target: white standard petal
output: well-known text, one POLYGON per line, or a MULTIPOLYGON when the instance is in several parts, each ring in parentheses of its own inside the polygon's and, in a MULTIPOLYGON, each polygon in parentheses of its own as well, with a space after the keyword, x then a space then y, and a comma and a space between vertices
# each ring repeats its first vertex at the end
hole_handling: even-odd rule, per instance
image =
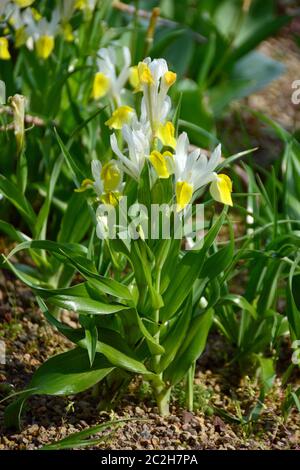
POLYGON ((218 144, 218 145, 214 150, 212 153, 208 162, 208 170, 213 171, 218 165, 221 161, 221 144, 218 144))
POLYGON ((176 151, 174 155, 175 173, 175 179, 178 180, 182 180, 185 171, 187 160, 187 155, 188 147, 189 143, 187 134, 183 131, 178 138, 176 147, 176 151))

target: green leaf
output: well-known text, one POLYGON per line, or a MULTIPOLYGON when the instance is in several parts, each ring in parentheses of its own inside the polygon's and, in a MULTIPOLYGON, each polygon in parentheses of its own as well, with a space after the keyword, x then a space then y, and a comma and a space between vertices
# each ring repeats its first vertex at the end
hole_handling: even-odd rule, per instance
POLYGON ((86 201, 82 194, 78 193, 74 193, 71 197, 68 203, 67 209, 63 217, 61 223, 61 227, 57 239, 58 242, 62 242, 75 243, 80 242, 85 235, 89 229, 92 221, 88 206, 86 201))
POLYGON ((75 160, 71 155, 69 151, 61 139, 56 129, 54 129, 57 140, 61 150, 72 172, 73 177, 75 185, 78 187, 80 187, 81 182, 86 176, 82 170, 79 167, 75 160))
POLYGON ((249 312, 253 319, 257 319, 257 313, 255 308, 243 297, 239 295, 235 294, 228 294, 224 296, 223 296, 221 300, 223 302, 228 302, 232 303, 241 309, 246 311, 249 312))
POLYGON ((292 339, 300 339, 300 311, 297 307, 294 297, 293 292, 293 280, 295 271, 300 261, 300 256, 298 256, 294 262, 290 271, 288 280, 286 288, 287 306, 287 314, 289 322, 290 331, 292 339))
MULTIPOLYGON (((88 315, 92 314, 95 315, 110 314, 118 312, 125 310, 129 308, 121 304, 109 304, 102 302, 86 297, 81 297, 73 295, 63 294, 54 294, 53 296, 50 290, 46 295, 46 300, 50 303, 61 308, 74 311, 84 315, 88 315)), ((43 296, 43 292, 38 289, 39 295, 43 296)))
POLYGON ((200 356, 205 349, 208 333, 212 323, 213 317, 213 312, 211 308, 204 313, 193 319, 188 332, 186 338, 173 362, 170 365, 164 372, 164 382, 168 381, 173 385, 179 383, 188 371, 191 366, 200 356))
POLYGON ((19 418, 25 400, 32 394, 61 395, 67 395, 79 393, 91 387, 101 380, 113 370, 113 366, 103 355, 97 354, 92 367, 90 365, 87 351, 81 348, 76 348, 72 350, 52 357, 45 362, 34 374, 29 384, 28 389, 24 391, 24 395, 6 408, 5 415, 5 422, 7 426, 19 426, 19 418))
POLYGON ((175 358, 178 351, 182 344, 185 339, 188 330, 190 326, 192 310, 192 303, 190 298, 188 298, 185 303, 184 307, 176 319, 176 320, 170 329, 168 328, 165 336, 162 342, 162 345, 165 351, 161 358, 157 369, 157 373, 163 372, 172 362, 175 358))
POLYGON ((109 435, 106 433, 99 438, 95 439, 86 439, 93 435, 104 431, 109 428, 119 427, 125 424, 128 421, 135 419, 123 419, 111 421, 106 422, 99 425, 93 426, 83 430, 79 432, 73 433, 69 436, 59 441, 43 446, 40 450, 57 450, 72 449, 82 447, 87 447, 97 445, 108 437, 109 435))
POLYGON ((26 198, 18 188, 3 175, 0 175, 0 192, 15 206, 31 229, 32 229, 34 225, 36 220, 36 216, 31 206, 26 198))
POLYGON ((35 238, 40 239, 44 239, 46 236, 48 218, 52 199, 53 197, 55 186, 60 173, 62 164, 64 159, 62 155, 61 157, 57 159, 53 167, 50 178, 48 186, 46 193, 46 198, 38 214, 34 232, 35 232, 35 238))
POLYGON ((16 241, 20 242, 29 241, 30 239, 28 236, 18 230, 12 225, 5 221, 1 220, 0 221, 0 230, 1 232, 6 234, 12 241, 16 241))
POLYGON ((201 271, 205 258, 207 252, 217 236, 220 229, 222 227, 227 209, 225 207, 222 213, 206 235, 201 249, 197 251, 193 250, 186 253, 174 268, 174 273, 169 285, 163 297, 164 306, 161 310, 161 317, 163 321, 165 321, 173 316, 180 307, 188 295, 192 288, 194 282, 198 277, 201 271))
POLYGON ((149 332, 145 326, 143 322, 143 320, 139 315, 137 311, 136 314, 136 319, 140 330, 142 334, 145 338, 151 354, 155 355, 159 355, 164 353, 165 352, 164 347, 157 343, 153 337, 149 332))
POLYGON ((97 345, 98 337, 98 331, 93 318, 92 317, 88 317, 84 319, 88 321, 83 324, 81 320, 81 322, 83 325, 85 329, 85 340, 91 366, 92 366, 95 358, 97 345))

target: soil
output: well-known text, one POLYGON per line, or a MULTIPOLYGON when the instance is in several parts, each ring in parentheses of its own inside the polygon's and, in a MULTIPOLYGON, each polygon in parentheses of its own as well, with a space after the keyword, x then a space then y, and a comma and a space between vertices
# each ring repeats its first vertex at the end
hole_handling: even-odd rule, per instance
MULTIPOLYGON (((127 394, 112 413, 97 411, 98 399, 89 391, 74 396, 64 397, 37 396, 30 399, 22 420, 22 430, 19 432, 3 429, 3 414, 7 402, 0 403, 0 450, 37 449, 75 432, 112 419, 133 418, 138 420, 129 422, 111 434, 106 432, 105 440, 96 448, 117 449, 300 449, 300 414, 293 410, 285 422, 282 417, 281 408, 284 392, 279 377, 265 402, 260 418, 256 423, 245 425, 238 422, 241 416, 247 414, 258 398, 259 388, 256 381, 248 377, 240 378, 236 366, 228 363, 231 353, 230 349, 217 332, 212 332, 206 351, 199 363, 195 379, 195 411, 191 413, 185 410, 183 399, 183 383, 176 388, 171 406, 171 415, 166 418, 159 416, 149 388, 145 385, 141 386, 139 378, 133 382, 127 394), (217 410, 223 410, 237 421, 232 422, 219 414, 217 410)), ((7 272, 3 272, 0 282, 0 339, 5 341, 7 352, 6 365, 0 369, 0 399, 15 391, 20 391, 27 385, 33 373, 41 363, 51 356, 69 348, 72 345, 48 325, 35 303, 32 293, 7 272)), ((77 316, 64 312, 61 320, 75 326, 77 316)))

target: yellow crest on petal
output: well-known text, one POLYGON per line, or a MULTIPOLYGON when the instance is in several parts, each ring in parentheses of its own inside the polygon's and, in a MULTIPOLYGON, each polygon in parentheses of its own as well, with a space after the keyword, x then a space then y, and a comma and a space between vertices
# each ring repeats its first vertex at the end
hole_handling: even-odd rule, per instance
POLYGON ((160 125, 158 128, 157 132, 157 136, 165 147, 166 146, 173 148, 174 150, 176 146, 175 131, 174 124, 173 126, 172 122, 168 121, 165 125, 160 125))
POLYGON ((171 71, 169 71, 164 74, 164 79, 168 87, 172 86, 175 82, 177 77, 177 74, 171 71))
POLYGON ((183 209, 188 205, 192 198, 193 192, 193 186, 190 184, 184 181, 180 182, 176 182, 176 194, 177 208, 177 212, 181 211, 183 209))
POLYGON ((155 150, 150 153, 149 159, 155 170, 159 178, 166 179, 172 174, 172 170, 171 159, 173 159, 173 155, 169 152, 164 152, 163 154, 158 151, 155 150))
POLYGON ((210 192, 213 198, 217 201, 227 205, 233 206, 232 197, 231 198, 232 188, 232 182, 230 178, 226 175, 224 174, 218 174, 216 180, 211 183, 210 188, 210 192))
POLYGON ((122 129, 123 125, 129 123, 132 117, 134 109, 128 106, 121 106, 114 111, 110 119, 105 122, 106 125, 111 129, 122 129))
POLYGON ((38 57, 42 58, 43 59, 47 59, 53 51, 55 43, 54 38, 53 36, 43 35, 37 39, 35 44, 38 57))
POLYGON ((95 100, 101 98, 106 95, 110 87, 110 81, 108 77, 104 74, 100 72, 99 72, 95 74, 95 75, 93 83, 92 96, 95 100))
POLYGON ((146 63, 142 62, 141 61, 138 65, 138 75, 141 85, 150 85, 154 84, 154 79, 152 75, 151 71, 149 67, 146 63))
POLYGON ((103 182, 104 190, 106 192, 111 192, 116 190, 121 182, 122 174, 118 166, 114 161, 110 161, 103 166, 101 171, 101 175, 100 175, 103 182))
POLYGON ((11 57, 8 47, 8 42, 7 38, 3 37, 0 37, 0 59, 5 60, 9 60, 11 57))

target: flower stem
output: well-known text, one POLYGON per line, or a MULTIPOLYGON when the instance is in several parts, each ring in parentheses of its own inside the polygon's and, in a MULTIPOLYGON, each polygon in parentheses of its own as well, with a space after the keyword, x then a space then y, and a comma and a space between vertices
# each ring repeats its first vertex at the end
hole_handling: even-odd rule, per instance
POLYGON ((194 362, 187 373, 187 378, 186 397, 186 406, 188 410, 188 411, 193 412, 193 404, 194 384, 195 364, 195 362, 194 362))
POLYGON ((168 416, 169 414, 169 405, 170 401, 171 387, 168 388, 163 390, 157 395, 157 405, 161 416, 168 416))

